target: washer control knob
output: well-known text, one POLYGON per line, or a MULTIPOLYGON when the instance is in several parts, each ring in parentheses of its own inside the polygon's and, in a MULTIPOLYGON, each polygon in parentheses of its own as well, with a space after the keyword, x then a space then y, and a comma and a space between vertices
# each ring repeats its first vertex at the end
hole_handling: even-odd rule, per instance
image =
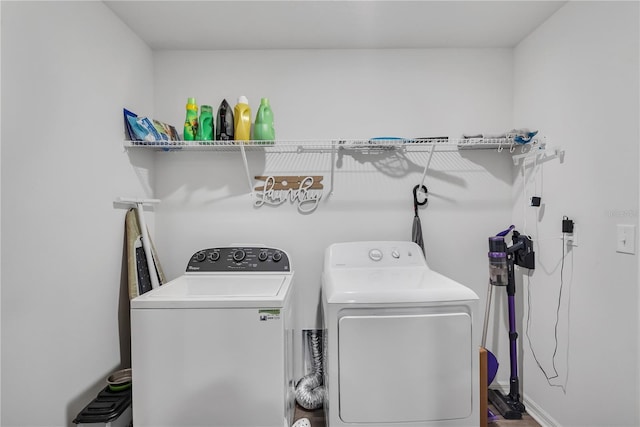
POLYGON ((193 260, 197 262, 201 262, 205 260, 206 258, 206 252, 204 251, 199 251, 194 255, 193 260))
POLYGON ((279 262, 282 258, 282 253, 279 251, 275 251, 272 256, 273 261, 275 262, 279 262))
POLYGON ((232 256, 234 261, 239 262, 240 262, 245 258, 246 254, 244 250, 240 249, 239 249, 235 251, 234 252, 232 256))
POLYGON ((393 258, 398 259, 400 258, 400 254, 398 250, 397 249, 393 249, 391 254, 393 258))
POLYGON ((217 261, 220 257, 220 253, 217 251, 213 251, 215 252, 211 252, 208 257, 210 261, 217 261))
POLYGON ((261 261, 266 261, 268 258, 268 252, 265 250, 261 250, 258 256, 258 259, 261 261))
POLYGON ((369 251, 369 258, 374 261, 379 261, 381 260, 383 256, 382 252, 378 249, 373 249, 369 251))

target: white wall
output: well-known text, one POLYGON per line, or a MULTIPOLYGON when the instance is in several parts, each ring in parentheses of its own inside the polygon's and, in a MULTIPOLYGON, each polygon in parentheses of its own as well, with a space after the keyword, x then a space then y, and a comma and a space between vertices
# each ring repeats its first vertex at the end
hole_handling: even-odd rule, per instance
MULTIPOLYGON (((238 94, 248 95, 255 116, 260 97, 270 97, 276 118, 277 137, 284 139, 348 138, 393 135, 412 137, 502 131, 514 126, 535 126, 567 150, 564 163, 553 160, 538 168, 537 180, 545 205, 543 213, 528 212, 526 230, 539 237, 538 268, 530 280, 534 306, 531 337, 544 365, 549 363, 551 316, 558 294, 560 241, 541 239, 557 236, 562 215, 571 215, 578 224, 580 243, 566 258, 565 273, 572 301, 562 300, 558 370, 568 377, 566 394, 548 385, 537 369, 523 337, 525 395, 560 426, 637 425, 638 377, 638 257, 614 253, 614 224, 637 223, 638 201, 638 7, 636 3, 576 2, 561 10, 513 52, 509 50, 266 51, 256 52, 152 52, 99 2, 2 2, 2 165, 2 426, 66 426, 103 385, 105 377, 122 363, 120 344, 127 334, 119 332, 123 305, 123 210, 113 208, 117 196, 156 196, 164 202, 157 208, 154 235, 168 278, 180 275, 190 254, 202 247, 260 241, 290 251, 297 273, 298 328, 318 326, 317 302, 323 251, 330 242, 367 239, 409 239, 412 219, 411 190, 421 177, 426 153, 389 157, 345 153, 336 169, 333 196, 327 192, 316 213, 301 216, 293 206, 253 208, 239 153, 157 153, 122 150, 122 107, 181 126, 187 96, 217 107, 224 96, 233 105, 238 94), (610 410, 584 411, 602 404, 603 390, 613 393, 610 410), (25 125, 24 115, 37 121, 37 126, 25 125), (31 138, 31 131, 47 138, 31 138)), ((513 175, 507 152, 435 153, 426 182, 432 196, 421 213, 428 259, 433 268, 472 287, 483 299, 486 288, 486 238, 510 222, 522 223, 521 179, 513 175)), ((249 157, 252 175, 321 173, 328 187, 332 159, 329 154, 265 154, 256 150, 249 157)))
MULTIPOLYGON (((1 270, 2 262, 2 246, 0 243, 0 330, 1 332, 2 318, 2 311, 1 286, 2 268, 1 270)), ((1 150, 1 136, 0 138, 0 190, 2 187, 2 173, 1 150)), ((2 408, 1 401, 2 403, 1 382, 1 367, 0 370, 0 422, 1 424, 2 412, 2 408)), ((1 238, 1 232, 2 210, 2 202, 0 196, 0 240, 1 238)), ((0 368, 2 365, 2 341, 0 335, 0 368)), ((0 83, 1 81, 2 71, 2 67, 1 54, 0 56, 0 83)), ((0 129, 2 129, 1 121, 2 123, 1 104, 2 104, 0 101, 0 129)), ((2 8, 0 4, 0 26, 2 21, 2 8)), ((1 47, 2 33, 0 30, 0 45, 1 47)))
MULTIPOLYGON (((254 117, 261 97, 269 97, 274 112, 277 138, 286 140, 328 138, 367 138, 375 136, 461 136, 463 132, 495 132, 508 130, 512 120, 512 58, 510 49, 468 50, 405 50, 155 52, 156 116, 175 125, 183 123, 186 97, 196 97, 199 104, 212 104, 216 110, 224 97, 234 106, 238 95, 248 95, 254 117)), ((411 240, 412 210, 412 187, 420 182, 427 156, 426 152, 388 157, 350 153, 335 161, 334 193, 330 195, 331 154, 282 154, 251 151, 248 158, 252 175, 281 175, 324 174, 325 196, 314 214, 302 215, 292 205, 254 208, 239 152, 156 153, 156 196, 163 200, 157 209, 156 243, 169 279, 182 273, 191 254, 199 249, 239 242, 259 242, 283 248, 291 254, 296 272, 297 328, 319 328, 320 275, 325 248, 332 242, 359 240, 411 240)), ((431 193, 428 206, 421 210, 428 260, 433 268, 473 288, 484 300, 487 276, 487 237, 509 224, 511 207, 511 168, 509 154, 486 151, 435 153, 425 183, 431 193)))
MULTIPOLYGON (((105 378, 121 364, 120 337, 123 341, 123 363, 128 364, 127 333, 120 334, 119 329, 126 331, 128 296, 120 294, 123 281, 123 232, 125 209, 114 209, 113 202, 117 196, 146 196, 145 189, 122 146, 122 107, 126 106, 141 113, 151 113, 153 103, 151 51, 100 2, 4 2, 2 6, 2 369, 2 426, 69 426, 74 417, 105 385, 105 378)), ((133 159, 143 173, 145 159, 133 159)))
MULTIPOLYGON (((515 49, 514 122, 516 126, 536 126, 545 132, 553 143, 565 150, 564 163, 556 159, 538 165, 535 177, 528 168, 526 194, 532 196, 536 188, 544 203, 543 209, 524 208, 522 177, 518 177, 514 189, 515 196, 514 223, 522 224, 526 215, 527 231, 540 240, 537 246, 538 268, 522 289, 525 310, 531 304, 530 338, 537 358, 548 373, 553 374, 554 328, 561 283, 563 284, 559 314, 557 354, 555 360, 558 377, 548 382, 534 360, 526 337, 521 334, 524 357, 523 388, 528 400, 540 409, 550 425, 572 426, 636 426, 640 424, 638 413, 638 256, 616 253, 616 224, 638 224, 639 46, 639 8, 637 2, 569 2, 515 49), (571 217, 577 224, 579 245, 566 254, 562 270, 562 243, 559 239, 563 215, 571 217), (567 386, 565 392, 558 385, 567 386)), ((524 324, 528 319, 525 313, 520 314, 524 324)))

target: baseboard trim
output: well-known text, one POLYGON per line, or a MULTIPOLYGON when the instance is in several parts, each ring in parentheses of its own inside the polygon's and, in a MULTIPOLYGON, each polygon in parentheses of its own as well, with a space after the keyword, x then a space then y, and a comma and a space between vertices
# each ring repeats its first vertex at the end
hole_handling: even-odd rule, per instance
MULTIPOLYGON (((524 393, 522 397, 523 404, 525 405, 527 413, 542 427, 562 427, 560 423, 559 423, 545 411, 534 401, 531 399, 524 393)), ((505 382, 494 382, 498 389, 505 394, 509 392, 509 383, 505 382)))

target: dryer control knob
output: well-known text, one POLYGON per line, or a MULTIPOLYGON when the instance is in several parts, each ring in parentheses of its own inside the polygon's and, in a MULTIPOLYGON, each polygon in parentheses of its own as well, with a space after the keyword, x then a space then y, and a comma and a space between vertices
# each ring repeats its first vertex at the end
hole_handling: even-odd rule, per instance
POLYGON ((245 258, 246 254, 244 250, 240 249, 237 249, 233 254, 233 260, 237 262, 240 262, 245 258))
POLYGON ((268 258, 268 252, 264 250, 260 251, 258 258, 260 261, 266 261, 268 258))
POLYGON ((211 252, 208 257, 210 261, 217 261, 220 257, 220 253, 217 251, 213 251, 215 252, 211 252))
POLYGON ((379 261, 381 260, 383 256, 382 252, 378 249, 373 249, 369 251, 369 256, 371 260, 375 261, 379 261))
POLYGON ((193 256, 193 260, 197 262, 201 262, 205 260, 206 258, 206 252, 204 251, 199 251, 193 256))
POLYGON ((391 254, 393 258, 398 259, 400 258, 400 254, 398 250, 396 249, 394 249, 391 254))
POLYGON ((279 251, 275 251, 272 256, 273 261, 275 262, 279 262, 282 258, 282 253, 279 251))

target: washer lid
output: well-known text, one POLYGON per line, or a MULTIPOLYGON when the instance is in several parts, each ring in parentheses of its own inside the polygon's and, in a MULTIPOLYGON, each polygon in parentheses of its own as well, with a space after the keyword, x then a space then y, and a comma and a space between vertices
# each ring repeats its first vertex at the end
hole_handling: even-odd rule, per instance
POLYGON ((194 275, 186 274, 138 297, 131 301, 131 308, 195 308, 224 307, 228 308, 239 307, 282 307, 290 287, 292 278, 291 274, 282 275, 278 274, 259 275, 251 274, 228 274, 194 275))
POLYGON ((426 267, 403 267, 399 268, 361 268, 337 270, 333 270, 323 275, 323 291, 328 303, 347 303, 351 304, 368 303, 402 303, 411 302, 415 303, 432 302, 477 300, 478 296, 469 288, 426 267))

